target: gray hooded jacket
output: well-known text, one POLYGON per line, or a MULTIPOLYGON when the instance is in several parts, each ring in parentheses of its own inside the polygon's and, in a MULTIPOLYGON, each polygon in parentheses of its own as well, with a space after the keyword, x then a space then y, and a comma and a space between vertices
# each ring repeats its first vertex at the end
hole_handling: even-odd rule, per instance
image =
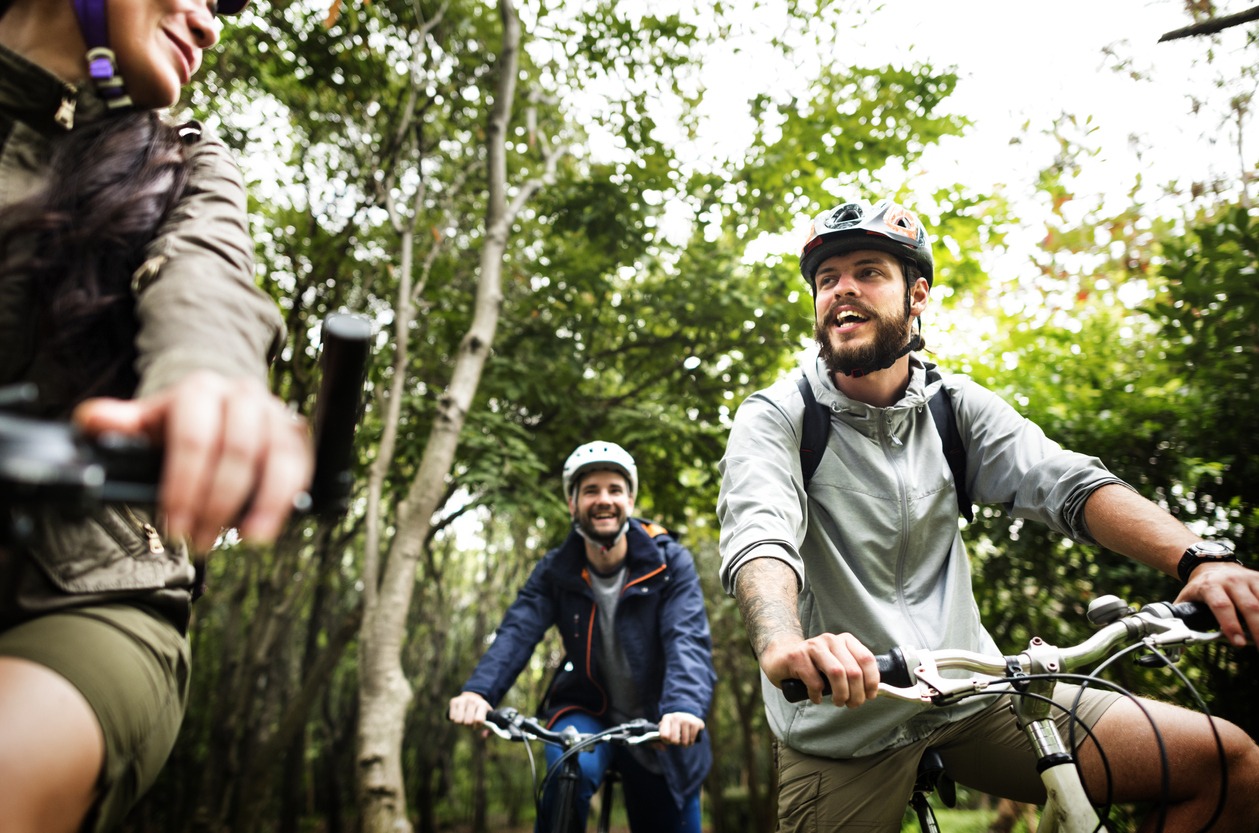
MULTIPOLYGON (((1091 543, 1082 508, 1094 489, 1119 482, 1097 459, 1066 451, 997 396, 963 376, 947 376, 927 387, 924 364, 911 355, 911 381, 900 402, 881 409, 849 399, 835 388, 814 348, 807 353, 801 365, 818 401, 832 412, 828 444, 806 494, 798 456, 804 405, 794 379, 786 379, 749 397, 737 412, 720 467, 721 581, 731 594, 737 570, 750 559, 765 557, 783 560, 798 574, 799 612, 805 636, 849 632, 877 654, 896 646, 963 649, 1002 654, 981 623, 971 586, 971 573, 960 534, 954 483, 926 402, 941 383, 948 387, 967 457, 967 487, 976 504, 1002 504, 1012 516, 1039 521, 1076 540, 1091 543)), ((836 758, 860 757, 913 742, 938 726, 984 707, 979 701, 943 710, 881 697, 856 709, 837 708, 829 702, 792 704, 762 674, 762 687, 770 726, 780 741, 805 754, 836 758)))

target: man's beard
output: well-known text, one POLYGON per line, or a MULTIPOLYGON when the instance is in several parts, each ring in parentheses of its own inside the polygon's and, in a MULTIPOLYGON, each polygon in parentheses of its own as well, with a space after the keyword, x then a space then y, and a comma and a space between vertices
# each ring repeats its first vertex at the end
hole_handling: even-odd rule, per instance
POLYGON ((618 509, 612 509, 616 517, 617 526, 611 533, 598 532, 591 517, 593 512, 582 513, 578 512, 574 518, 574 523, 587 539, 600 544, 605 547, 611 547, 618 540, 624 529, 626 521, 626 515, 618 509))
POLYGON ((878 315, 868 308, 860 307, 860 311, 876 329, 874 339, 860 346, 840 345, 837 350, 829 328, 834 321, 833 306, 819 323, 815 323, 815 338, 819 345, 819 353, 831 374, 862 375, 887 367, 903 354, 910 339, 911 321, 907 310, 900 320, 891 320, 878 315))

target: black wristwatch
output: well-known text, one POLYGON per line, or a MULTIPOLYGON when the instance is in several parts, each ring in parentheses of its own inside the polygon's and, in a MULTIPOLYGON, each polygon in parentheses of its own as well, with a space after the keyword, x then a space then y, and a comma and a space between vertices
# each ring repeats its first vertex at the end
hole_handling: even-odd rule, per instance
POLYGON ((1203 541, 1189 547, 1182 556, 1177 567, 1179 577, 1182 583, 1187 583, 1193 570, 1198 566, 1204 563, 1239 562, 1231 547, 1224 543, 1212 541, 1203 541))

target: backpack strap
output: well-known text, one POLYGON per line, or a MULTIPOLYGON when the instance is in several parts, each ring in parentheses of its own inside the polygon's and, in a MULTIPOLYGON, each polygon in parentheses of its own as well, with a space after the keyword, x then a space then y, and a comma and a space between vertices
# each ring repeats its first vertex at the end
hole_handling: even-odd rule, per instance
POLYGON ((830 415, 824 406, 816 400, 807 377, 802 375, 797 383, 804 402, 804 414, 799 453, 806 492, 809 483, 820 462, 821 457, 825 450, 830 426, 830 415))
POLYGON ((642 525, 643 530, 649 537, 654 538, 664 535, 670 535, 669 531, 665 528, 653 522, 643 520, 642 525))
MULTIPOLYGON (((968 493, 966 483, 967 453, 960 436, 950 395, 945 386, 941 385, 927 403, 940 438, 945 457, 953 476, 959 512, 968 522, 973 522, 974 516, 973 506, 968 493)), ((927 385, 942 378, 935 365, 927 363, 927 385)))
MULTIPOLYGON (((941 440, 942 449, 954 480, 959 513, 970 523, 974 518, 973 506, 966 488, 967 454, 960 436, 950 395, 942 384, 936 394, 929 399, 928 406, 941 440)), ((825 449, 830 427, 830 415, 825 407, 816 400, 807 377, 802 376, 796 381, 804 403, 804 410, 799 455, 806 491, 825 449)), ((942 378, 935 364, 927 363, 927 385, 942 378)))

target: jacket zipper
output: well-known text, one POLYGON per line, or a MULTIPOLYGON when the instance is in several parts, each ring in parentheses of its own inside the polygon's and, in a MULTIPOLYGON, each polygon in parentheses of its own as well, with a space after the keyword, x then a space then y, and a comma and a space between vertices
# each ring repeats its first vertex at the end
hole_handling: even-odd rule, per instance
POLYGON ((62 127, 68 131, 73 129, 77 103, 77 88, 72 85, 66 85, 61 102, 54 116, 54 120, 62 127))
POLYGON ((668 565, 662 564, 657 568, 650 572, 628 582, 623 587, 620 595, 623 599, 630 588, 643 582, 655 576, 665 570, 668 565))
POLYGON ((884 412, 879 425, 881 444, 885 456, 896 476, 899 496, 898 501, 900 510, 901 540, 895 570, 895 594, 897 604, 915 632, 921 636, 921 632, 914 621, 911 610, 905 599, 905 580, 906 560, 908 555, 909 533, 911 522, 907 489, 903 472, 903 463, 893 455, 891 447, 903 448, 904 444, 895 433, 890 412, 884 412))
POLYGON ((164 553, 165 549, 159 533, 153 525, 142 520, 137 516, 130 506, 124 506, 123 510, 128 518, 139 530, 146 539, 150 554, 159 555, 164 553))

